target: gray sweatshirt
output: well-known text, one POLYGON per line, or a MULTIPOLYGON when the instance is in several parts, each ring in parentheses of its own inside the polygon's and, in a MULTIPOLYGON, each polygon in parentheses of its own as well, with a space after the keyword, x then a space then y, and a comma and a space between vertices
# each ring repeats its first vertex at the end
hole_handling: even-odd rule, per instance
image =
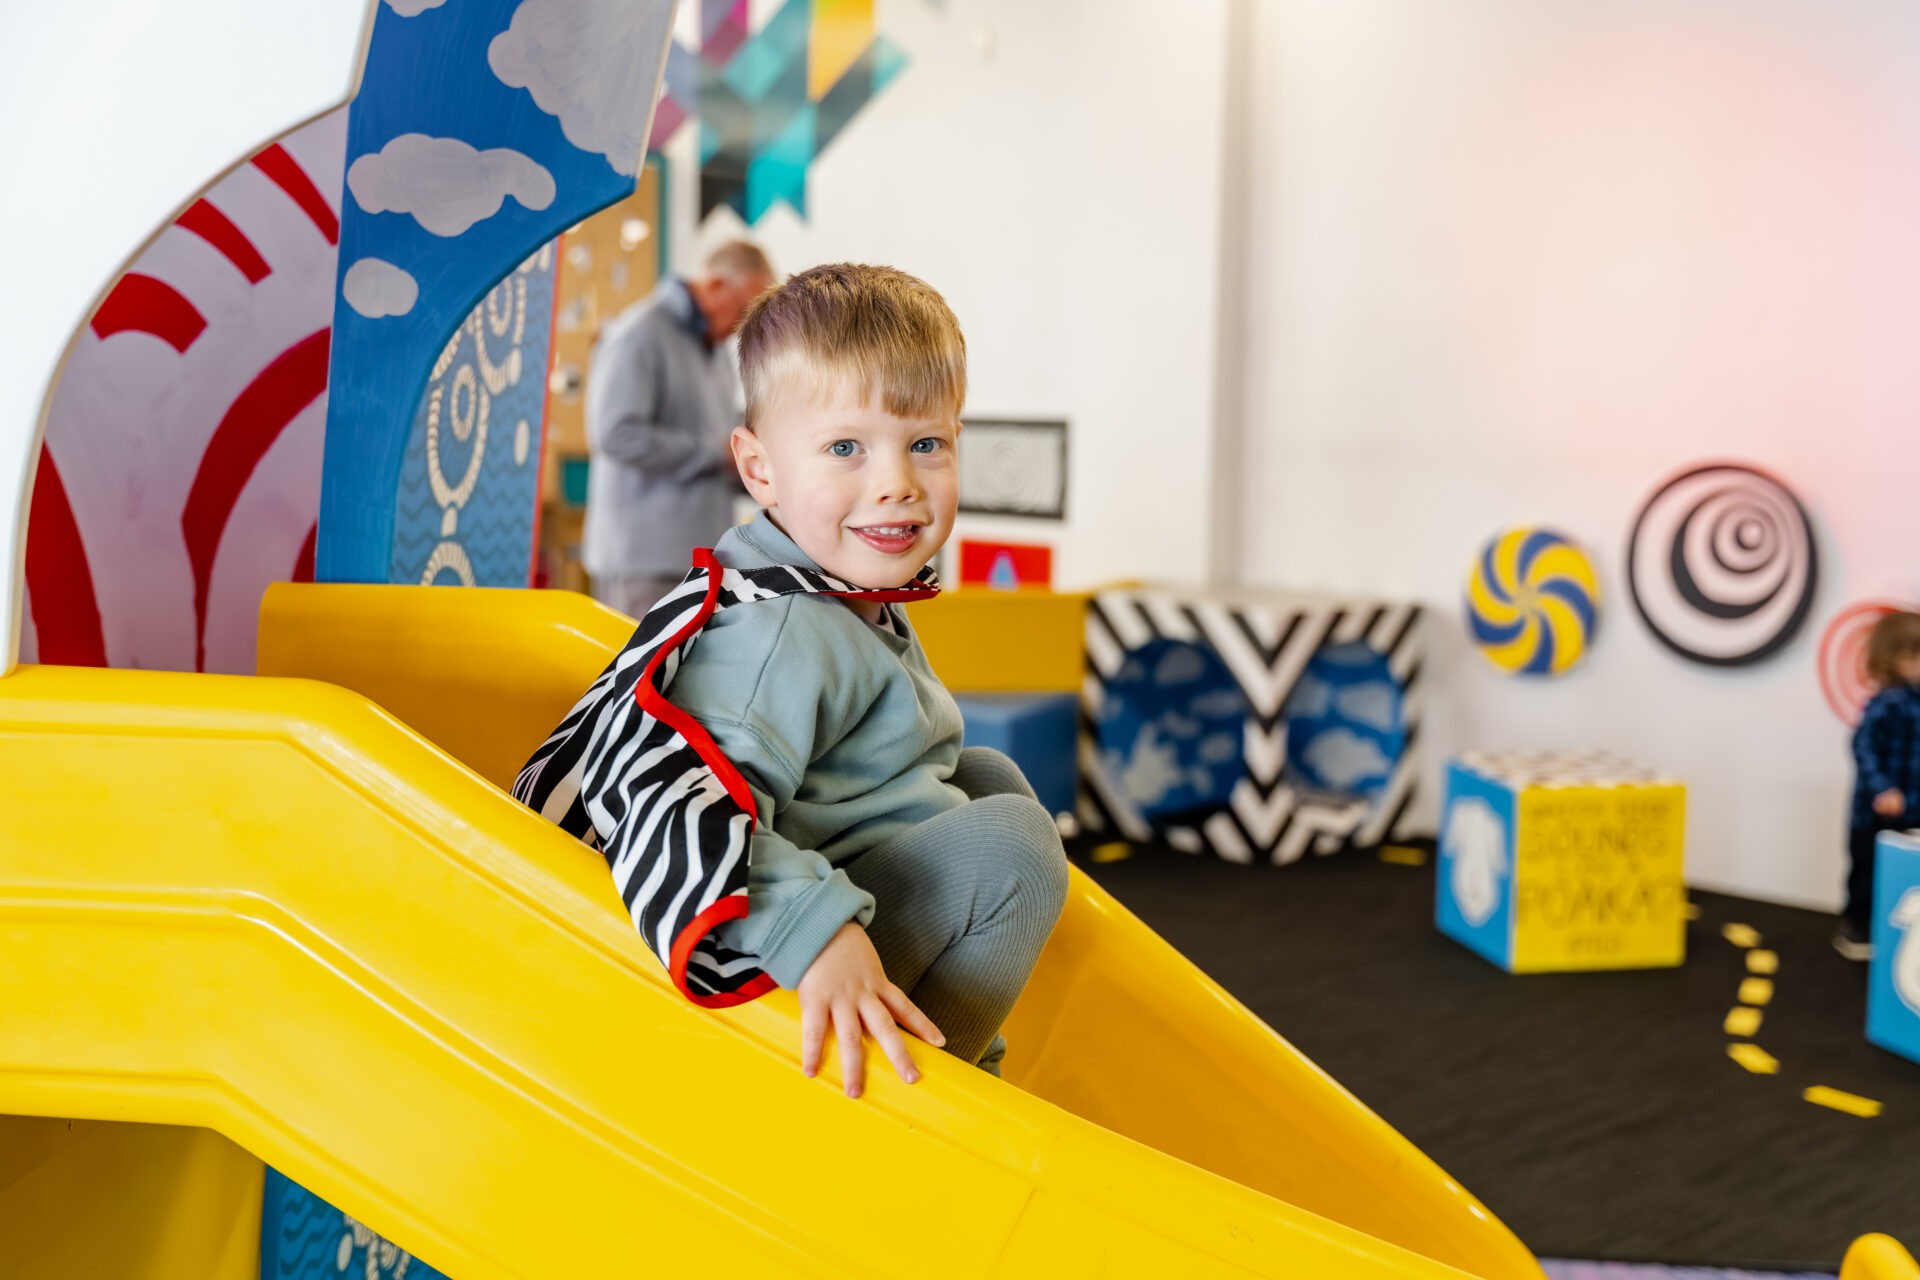
MULTIPOLYGON (((715 927, 716 940, 755 957, 781 987, 795 987, 826 943, 848 920, 871 923, 875 900, 849 879, 842 867, 896 834, 965 802, 965 795, 948 783, 963 744, 961 712, 931 669, 899 606, 888 604, 892 631, 868 623, 843 602, 827 596, 802 594, 743 605, 722 612, 704 629, 666 694, 700 723, 748 782, 759 814, 749 853, 749 915, 715 927)), ((734 569, 786 564, 817 567, 764 512, 753 523, 728 531, 714 547, 719 562, 734 569)))
POLYGON ((686 571, 693 548, 712 545, 732 523, 732 500, 741 489, 728 452, 728 437, 737 420, 738 378, 730 350, 707 348, 703 322, 683 282, 670 278, 645 300, 608 322, 592 353, 586 386, 585 423, 592 456, 582 554, 585 569, 596 577, 676 576, 686 571))

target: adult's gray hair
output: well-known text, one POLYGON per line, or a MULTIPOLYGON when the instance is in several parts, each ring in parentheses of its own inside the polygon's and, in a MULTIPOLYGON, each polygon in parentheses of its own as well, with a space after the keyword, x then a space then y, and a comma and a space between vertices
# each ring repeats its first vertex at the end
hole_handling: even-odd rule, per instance
POLYGON ((774 273, 766 256, 756 245, 744 240, 733 240, 720 245, 709 254, 704 265, 705 274, 710 278, 721 278, 737 284, 759 278, 771 280, 774 273))

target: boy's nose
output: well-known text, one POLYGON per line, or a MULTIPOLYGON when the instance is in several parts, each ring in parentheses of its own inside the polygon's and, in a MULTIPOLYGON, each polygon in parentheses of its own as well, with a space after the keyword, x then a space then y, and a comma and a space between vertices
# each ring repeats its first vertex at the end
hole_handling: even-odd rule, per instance
POLYGON ((878 502, 902 502, 913 501, 919 497, 917 482, 913 467, 910 461, 904 458, 894 458, 877 468, 874 477, 875 485, 872 496, 878 502))

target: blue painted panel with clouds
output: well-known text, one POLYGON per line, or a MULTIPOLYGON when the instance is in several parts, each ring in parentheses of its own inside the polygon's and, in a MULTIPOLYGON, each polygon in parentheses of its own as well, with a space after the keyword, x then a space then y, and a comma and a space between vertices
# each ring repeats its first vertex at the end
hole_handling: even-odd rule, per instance
POLYGON ((325 581, 387 581, 392 570, 395 515, 406 443, 436 359, 485 293, 541 246, 589 214, 633 191, 673 20, 672 0, 387 0, 377 10, 359 92, 350 109, 328 417, 315 573, 325 581))
POLYGON ((446 1280, 441 1274, 270 1167, 265 1174, 261 1239, 260 1280, 341 1280, 342 1276, 360 1280, 446 1280))
POLYGON ((549 244, 494 288, 461 326, 434 365, 410 430, 396 499, 390 580, 396 583, 525 587, 530 583, 539 492, 540 440, 546 393, 545 376, 552 330, 556 252, 549 244))

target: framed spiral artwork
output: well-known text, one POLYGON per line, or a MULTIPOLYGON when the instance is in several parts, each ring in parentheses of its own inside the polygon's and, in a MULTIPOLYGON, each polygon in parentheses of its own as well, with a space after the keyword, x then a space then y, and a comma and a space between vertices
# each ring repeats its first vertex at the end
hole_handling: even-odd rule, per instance
POLYGON ((1556 676, 1568 671, 1586 655, 1595 631, 1600 603, 1599 581, 1590 557, 1567 536, 1544 528, 1518 528, 1502 532, 1484 546, 1468 578, 1465 603, 1469 635, 1476 648, 1496 667, 1513 674, 1556 676))
POLYGON ((1807 621, 1818 584, 1818 553, 1811 522, 1799 499, 1778 479, 1746 465, 1726 463, 1695 467, 1668 480, 1646 501, 1634 522, 1627 551, 1628 585, 1637 612, 1657 639, 1680 656, 1706 665, 1741 666, 1763 661, 1788 644, 1807 621))
POLYGON ((959 441, 959 507, 962 512, 1022 516, 1056 520, 1065 518, 1067 491, 1067 425, 1065 421, 965 420, 959 441))

